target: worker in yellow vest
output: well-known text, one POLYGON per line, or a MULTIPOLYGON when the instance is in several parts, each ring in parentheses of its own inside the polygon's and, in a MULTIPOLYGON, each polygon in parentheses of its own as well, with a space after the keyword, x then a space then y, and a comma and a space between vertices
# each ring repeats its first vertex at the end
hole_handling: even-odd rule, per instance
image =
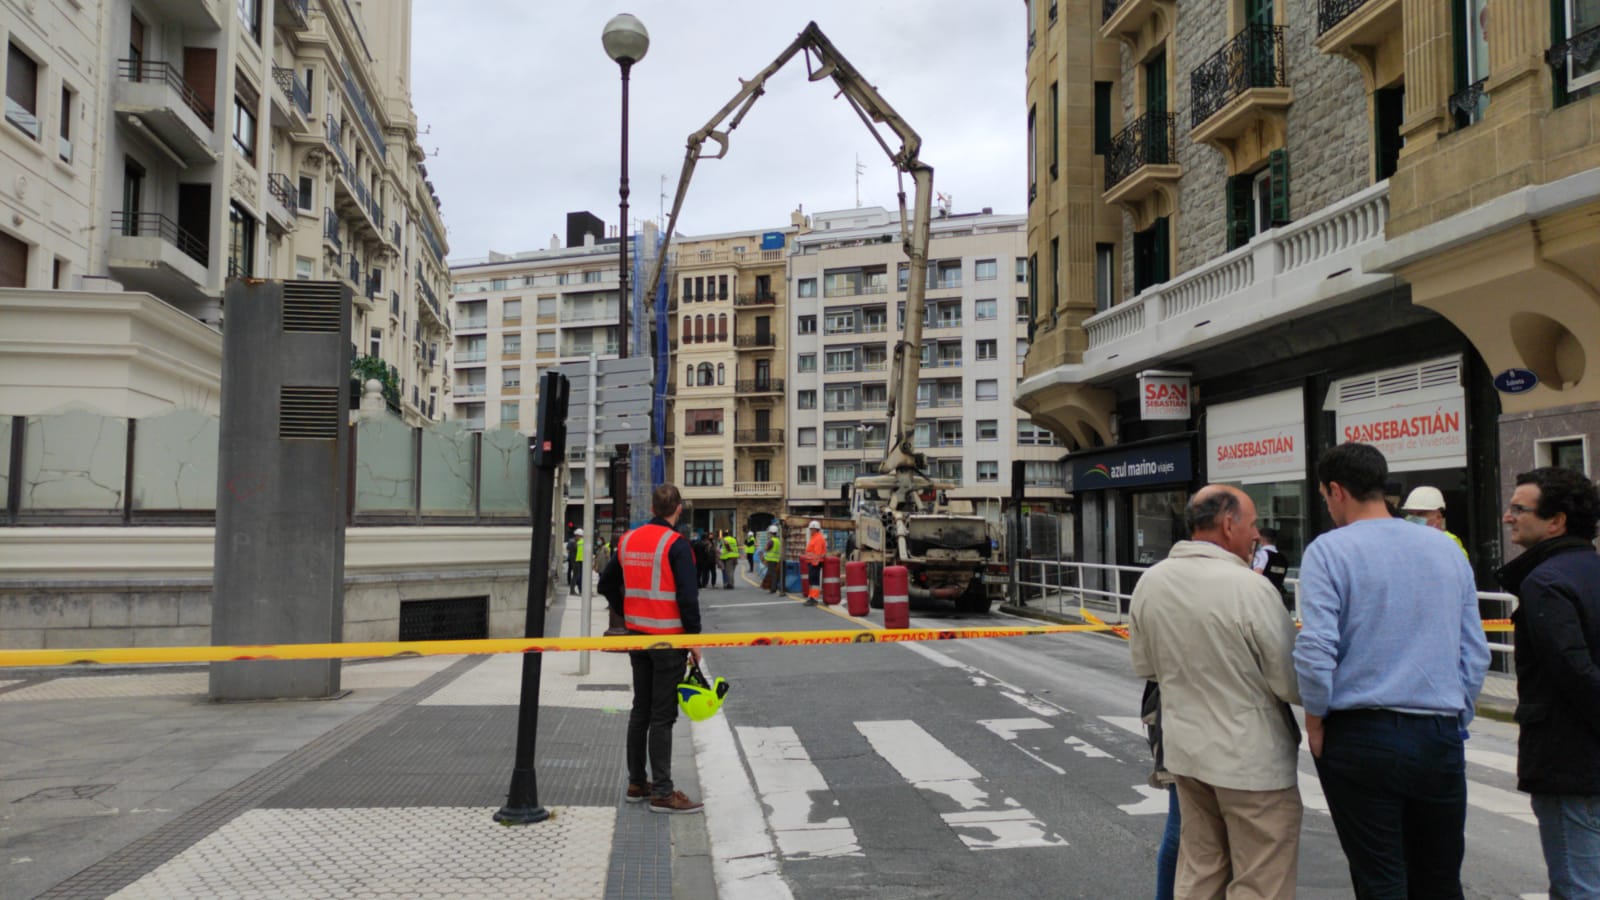
POLYGON ((736 537, 730 533, 724 532, 721 543, 720 560, 723 571, 724 589, 733 589, 733 581, 740 552, 736 537))
POLYGON ((748 532, 746 542, 744 549, 744 554, 748 562, 750 574, 754 574, 756 567, 756 558, 757 546, 755 532, 748 532))
POLYGON ((775 523, 769 527, 769 542, 763 557, 766 567, 766 574, 762 586, 773 593, 783 593, 783 575, 781 563, 782 557, 782 545, 779 525, 775 523))

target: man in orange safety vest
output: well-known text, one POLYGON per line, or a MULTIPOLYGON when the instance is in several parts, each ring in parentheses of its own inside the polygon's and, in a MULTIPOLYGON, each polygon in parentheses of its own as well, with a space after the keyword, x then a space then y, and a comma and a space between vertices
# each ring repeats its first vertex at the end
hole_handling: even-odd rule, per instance
POLYGON ((809 567, 809 584, 805 605, 816 606, 821 595, 821 586, 823 575, 823 561, 827 551, 826 540, 819 520, 811 520, 808 526, 808 538, 803 560, 809 567))

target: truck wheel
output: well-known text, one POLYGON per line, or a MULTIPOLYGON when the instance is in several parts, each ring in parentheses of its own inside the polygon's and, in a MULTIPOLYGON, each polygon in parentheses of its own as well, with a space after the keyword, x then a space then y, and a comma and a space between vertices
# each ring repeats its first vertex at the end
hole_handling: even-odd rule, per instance
POLYGON ((981 579, 975 578, 961 597, 957 600, 956 607, 959 612, 970 614, 981 614, 986 615, 990 613, 990 603, 985 585, 981 579))
POLYGON ((882 610, 883 606, 882 577, 882 566, 875 564, 868 564, 869 595, 869 608, 882 610))

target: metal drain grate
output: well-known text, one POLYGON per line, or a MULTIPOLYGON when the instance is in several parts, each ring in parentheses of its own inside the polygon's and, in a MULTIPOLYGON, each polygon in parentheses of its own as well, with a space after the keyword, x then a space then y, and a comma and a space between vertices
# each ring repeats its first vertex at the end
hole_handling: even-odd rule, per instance
POLYGON ((488 597, 476 597, 405 601, 400 604, 399 641, 480 639, 488 637, 488 597))

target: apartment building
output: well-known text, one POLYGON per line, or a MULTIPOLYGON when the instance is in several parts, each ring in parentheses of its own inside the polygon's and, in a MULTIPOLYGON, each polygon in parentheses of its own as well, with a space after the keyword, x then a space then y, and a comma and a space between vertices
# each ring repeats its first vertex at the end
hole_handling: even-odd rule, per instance
MULTIPOLYGON (((953 484, 951 499, 970 500, 978 511, 998 522, 1011 492, 1012 460, 1025 461, 1026 497, 1043 511, 1066 499, 1056 459, 1063 453, 1052 432, 1035 424, 1013 404, 1029 340, 1026 273, 1027 217, 1014 215, 954 214, 942 208, 931 225, 924 332, 917 392, 916 447, 928 454, 930 476, 953 484)), ((788 269, 790 295, 788 356, 788 510, 802 514, 848 515, 840 489, 861 473, 876 472, 889 440, 887 410, 893 390, 893 346, 903 328, 909 272, 898 217, 879 207, 814 214, 807 229, 796 235, 788 269)))
POLYGON ((786 285, 785 262, 794 228, 684 238, 674 243, 668 279, 669 389, 666 443, 668 478, 679 485, 685 500, 687 522, 697 529, 745 532, 764 529, 783 508, 784 482, 786 285))
MULTIPOLYGON (((566 243, 553 236, 550 249, 454 261, 451 266, 454 337, 450 418, 473 430, 505 428, 533 434, 537 427, 537 390, 543 370, 550 366, 587 360, 592 353, 601 360, 618 358, 620 318, 617 238, 604 236, 605 225, 589 212, 568 214, 566 243)), ((572 452, 565 491, 569 502, 568 521, 580 522, 584 488, 581 450, 572 452)), ((610 523, 609 452, 596 452, 598 519, 610 523)))
POLYGON ((438 295, 446 291, 444 230, 437 197, 427 180, 409 96, 410 3, 330 2, 312 7, 304 0, 49 0, 25 5, 0 24, 6 48, 6 123, 0 127, 0 179, 8 186, 0 228, 0 287, 15 289, 0 296, 16 328, 1 338, 0 389, 8 413, 31 413, 78 401, 135 416, 181 405, 216 409, 224 287, 229 278, 344 279, 354 288, 354 353, 383 360, 392 406, 413 423, 437 416, 449 328, 438 295))
POLYGON ((1329 526, 1318 505, 1310 468, 1320 450, 1347 439, 1372 440, 1389 456, 1393 495, 1427 483, 1446 493, 1451 530, 1464 537, 1481 580, 1500 562, 1501 479, 1515 467, 1564 458, 1592 466, 1594 450, 1580 435, 1594 430, 1595 405, 1582 376, 1583 347, 1598 348, 1594 230, 1577 224, 1596 210, 1596 115, 1584 47, 1596 40, 1591 3, 1505 4, 1487 17, 1483 0, 1412 4, 1391 0, 1247 0, 1226 4, 1160 0, 1032 1, 1028 6, 1028 270, 1034 337, 1017 402, 1070 445, 1063 472, 1074 492, 1077 558, 1096 562, 1153 563, 1183 534, 1181 510, 1192 489, 1210 480, 1243 484, 1294 563, 1307 540, 1329 526), (1514 366, 1539 372, 1540 386, 1522 395, 1497 392, 1493 375, 1514 366))

